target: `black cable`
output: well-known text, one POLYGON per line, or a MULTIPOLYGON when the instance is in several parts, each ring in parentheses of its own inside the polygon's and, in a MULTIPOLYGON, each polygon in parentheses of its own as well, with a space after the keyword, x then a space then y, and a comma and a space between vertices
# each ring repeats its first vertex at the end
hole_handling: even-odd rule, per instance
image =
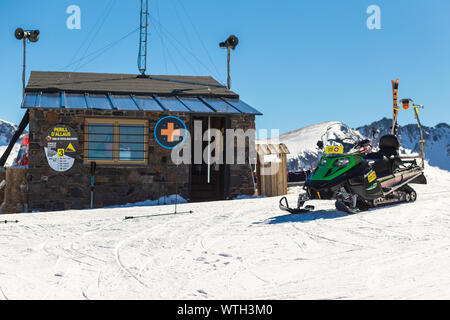
MULTIPOLYGON (((100 51, 107 50, 114 46, 118 43, 131 35, 140 29, 139 27, 137 28, 126 34, 126 35, 119 39, 110 43, 107 45, 97 50, 96 50, 82 58, 79 59, 59 69, 60 70, 66 69, 66 68, 83 60, 96 54, 100 52, 101 53, 93 58, 89 63, 93 60, 94 60, 100 55, 104 53, 100 51)), ((83 66, 87 64, 87 63, 83 65, 83 66)))
MULTIPOLYGON (((103 26, 106 20, 109 16, 117 0, 112 0, 108 3, 112 5, 107 10, 105 15, 100 25, 96 31, 94 30, 92 39, 91 40, 88 45, 83 54, 84 55, 88 52, 91 46, 96 38, 100 33, 103 26)), ((79 65, 75 67, 74 70, 77 70, 79 65)))

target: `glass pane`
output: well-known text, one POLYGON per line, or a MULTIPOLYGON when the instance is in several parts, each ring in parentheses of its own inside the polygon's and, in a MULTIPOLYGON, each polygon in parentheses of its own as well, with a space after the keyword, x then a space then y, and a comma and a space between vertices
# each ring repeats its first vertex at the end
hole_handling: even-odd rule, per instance
POLYGON ((206 113, 210 113, 215 112, 197 98, 180 97, 179 99, 193 112, 206 113))
POLYGON ((115 108, 119 110, 138 110, 138 108, 135 103, 130 96, 120 96, 114 95, 109 97, 111 97, 111 100, 115 108))
POLYGON ((33 93, 27 93, 25 96, 25 101, 24 99, 23 107, 35 107, 36 105, 36 99, 38 95, 39 94, 33 93))
POLYGON ((159 105, 155 99, 154 99, 150 96, 138 96, 134 99, 136 99, 136 102, 140 109, 146 111, 163 111, 163 110, 159 105))
POLYGON ((166 109, 170 111, 183 112, 188 112, 191 111, 184 106, 178 99, 174 98, 161 97, 157 97, 161 103, 166 109))
POLYGON ((44 108, 60 108, 60 101, 61 101, 59 93, 46 93, 41 95, 40 106, 44 108))
POLYGON ((89 104, 89 108, 96 109, 103 109, 110 110, 113 108, 112 107, 106 95, 88 95, 87 98, 89 104))
POLYGON ((121 124, 119 127, 119 161, 144 161, 145 139, 145 126, 140 124, 121 124))
POLYGON ((89 141, 88 160, 113 160, 113 151, 114 133, 113 124, 93 123, 88 124, 89 141))
POLYGON ((71 94, 66 94, 65 97, 66 108, 79 109, 85 109, 87 108, 84 94, 75 94, 69 93, 71 94))
POLYGON ((227 99, 225 100, 243 113, 249 114, 262 115, 262 113, 250 106, 241 100, 235 100, 227 99))
POLYGON ((241 113, 231 105, 227 103, 223 100, 214 98, 207 98, 209 99, 204 99, 208 104, 218 112, 225 113, 241 113))

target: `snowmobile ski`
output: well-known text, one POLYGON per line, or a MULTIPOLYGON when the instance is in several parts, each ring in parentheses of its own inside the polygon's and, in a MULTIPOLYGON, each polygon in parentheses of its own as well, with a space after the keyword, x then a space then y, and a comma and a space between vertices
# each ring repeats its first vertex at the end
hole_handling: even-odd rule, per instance
POLYGON ((335 202, 335 206, 338 211, 340 211, 344 212, 348 214, 356 214, 361 212, 362 211, 358 208, 351 208, 348 206, 343 202, 339 200, 335 202))
POLYGON ((305 201, 299 201, 298 206, 297 208, 293 208, 289 207, 288 202, 286 197, 282 197, 279 202, 279 208, 284 211, 286 211, 292 214, 301 214, 310 212, 314 211, 315 206, 308 205, 303 208, 301 208, 301 207, 305 201))

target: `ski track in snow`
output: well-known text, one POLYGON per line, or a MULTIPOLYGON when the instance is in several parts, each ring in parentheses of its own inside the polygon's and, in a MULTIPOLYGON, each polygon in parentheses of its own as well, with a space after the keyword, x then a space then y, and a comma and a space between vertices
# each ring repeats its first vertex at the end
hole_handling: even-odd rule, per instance
MULTIPOLYGON (((431 167, 426 167, 429 185, 415 185, 419 200, 413 204, 392 205, 353 215, 347 215, 335 210, 333 201, 311 201, 318 211, 301 215, 288 215, 278 209, 279 197, 185 204, 179 205, 181 211, 193 210, 194 213, 126 220, 124 216, 163 214, 173 211, 173 206, 137 207, 25 214, 10 216, 20 223, 0 225, 0 299, 273 299, 450 299, 450 209, 450 173, 431 167)), ((296 203, 296 195, 291 193, 288 197, 290 203, 296 203)))

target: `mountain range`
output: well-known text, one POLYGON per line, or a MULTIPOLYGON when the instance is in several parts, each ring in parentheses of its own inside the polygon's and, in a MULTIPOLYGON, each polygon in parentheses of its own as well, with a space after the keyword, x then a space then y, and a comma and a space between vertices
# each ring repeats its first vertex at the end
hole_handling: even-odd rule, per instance
MULTIPOLYGON (((367 139, 372 140, 375 151, 378 147, 378 141, 384 134, 389 134, 392 120, 387 117, 369 124, 354 129, 341 122, 326 122, 305 127, 285 133, 274 139, 262 141, 258 141, 258 143, 279 141, 287 146, 290 152, 288 156, 288 171, 296 171, 302 169, 309 169, 316 166, 321 152, 317 146, 318 140, 322 141, 324 145, 331 145, 334 139, 345 139, 356 141, 367 139)), ((450 171, 450 126, 445 123, 441 123, 433 127, 422 126, 424 135, 426 140, 425 157, 429 164, 450 171)), ((398 136, 401 146, 400 153, 405 154, 415 154, 419 153, 419 145, 420 133, 417 124, 410 124, 398 127, 398 136)))

